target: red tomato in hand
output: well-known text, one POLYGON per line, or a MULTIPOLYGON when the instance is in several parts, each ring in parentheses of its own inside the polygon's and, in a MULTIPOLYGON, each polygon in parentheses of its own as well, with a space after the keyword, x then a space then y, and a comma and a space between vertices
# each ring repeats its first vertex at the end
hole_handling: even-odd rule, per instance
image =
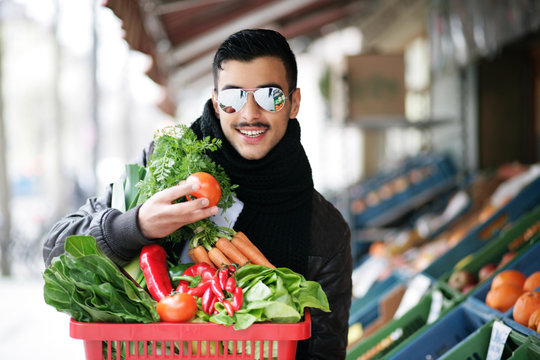
POLYGON ((185 293, 176 293, 172 295, 164 297, 158 302, 156 310, 162 321, 169 322, 184 322, 189 321, 195 317, 197 309, 197 303, 192 295, 185 293))
POLYGON ((197 178, 200 184, 200 189, 191 193, 188 198, 191 196, 197 198, 207 198, 209 201, 209 205, 206 207, 211 207, 217 205, 220 200, 222 192, 219 182, 211 174, 204 172, 197 172, 190 175, 186 180, 187 181, 193 178, 197 178))

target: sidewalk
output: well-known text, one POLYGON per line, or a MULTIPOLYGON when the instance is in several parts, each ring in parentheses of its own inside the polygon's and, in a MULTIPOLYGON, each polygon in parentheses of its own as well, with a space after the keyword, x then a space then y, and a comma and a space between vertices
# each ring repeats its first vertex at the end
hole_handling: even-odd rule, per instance
POLYGON ((12 360, 84 360, 85 358, 82 340, 72 339, 69 335, 69 316, 58 311, 43 301, 43 281, 38 278, 0 278, 0 358, 12 360))

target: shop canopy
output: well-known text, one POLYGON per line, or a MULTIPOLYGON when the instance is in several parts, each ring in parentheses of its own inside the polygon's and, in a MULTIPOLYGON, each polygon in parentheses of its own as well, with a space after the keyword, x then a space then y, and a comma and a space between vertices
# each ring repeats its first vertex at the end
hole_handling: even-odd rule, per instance
MULTIPOLYGON (((366 0, 104 0, 104 5, 112 10, 117 17, 121 18, 126 40, 132 49, 148 54, 152 59, 152 64, 147 73, 150 78, 173 94, 180 88, 187 86, 203 76, 210 73, 213 53, 219 44, 230 34, 241 29, 260 27, 276 29, 289 39, 299 38, 311 41, 331 31, 353 25, 362 31, 364 47, 378 45, 400 47, 413 37, 424 31, 427 0, 382 0, 378 1, 366 0), (399 26, 400 31, 395 31, 395 26, 399 26)), ((174 104, 161 106, 174 112, 174 104)))

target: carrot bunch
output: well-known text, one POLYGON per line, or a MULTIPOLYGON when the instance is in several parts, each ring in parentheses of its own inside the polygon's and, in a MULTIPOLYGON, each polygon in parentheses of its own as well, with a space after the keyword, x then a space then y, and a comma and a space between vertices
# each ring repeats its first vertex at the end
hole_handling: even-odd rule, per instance
POLYGON ((244 233, 240 231, 236 232, 232 231, 229 235, 220 236, 211 244, 198 242, 196 236, 194 241, 191 242, 188 254, 194 263, 199 263, 204 262, 213 265, 217 268, 221 268, 225 265, 237 264, 238 266, 242 266, 248 264, 264 265, 270 268, 275 268, 262 253, 248 238, 244 233))

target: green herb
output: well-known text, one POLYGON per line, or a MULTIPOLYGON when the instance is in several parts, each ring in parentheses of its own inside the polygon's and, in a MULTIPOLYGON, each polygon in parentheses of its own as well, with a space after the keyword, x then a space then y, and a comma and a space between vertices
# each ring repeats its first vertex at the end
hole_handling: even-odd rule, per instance
MULTIPOLYGON (((191 129, 184 125, 177 125, 163 128, 155 134, 154 149, 149 161, 144 179, 136 185, 140 190, 137 203, 142 203, 157 192, 176 185, 190 175, 196 172, 207 172, 214 176, 221 186, 222 194, 218 207, 223 211, 231 207, 234 201, 234 190, 237 186, 231 184, 230 179, 221 165, 216 164, 207 154, 218 149, 222 144, 220 139, 205 137, 199 140, 191 129)), ((179 229, 166 239, 177 242, 186 239, 191 239, 202 228, 211 233, 215 233, 217 229, 212 229, 215 225, 210 221, 202 220, 179 229)), ((185 196, 177 201, 186 201, 185 196)))
POLYGON ((155 134, 154 150, 149 160, 147 176, 138 185, 141 190, 140 204, 154 194, 177 184, 195 172, 207 172, 214 176, 222 188, 222 196, 218 206, 222 209, 226 209, 233 205, 234 186, 230 184, 230 179, 222 167, 207 156, 208 152, 216 151, 221 145, 221 140, 215 138, 205 137, 199 140, 191 129, 182 124, 163 128, 155 134))
POLYGON ((137 286, 122 273, 119 269, 101 250, 92 236, 71 236, 66 239, 65 248, 66 253, 56 257, 43 273, 45 302, 60 311, 68 314, 78 321, 89 322, 156 322, 160 319, 155 309, 156 303, 146 291, 137 286))

